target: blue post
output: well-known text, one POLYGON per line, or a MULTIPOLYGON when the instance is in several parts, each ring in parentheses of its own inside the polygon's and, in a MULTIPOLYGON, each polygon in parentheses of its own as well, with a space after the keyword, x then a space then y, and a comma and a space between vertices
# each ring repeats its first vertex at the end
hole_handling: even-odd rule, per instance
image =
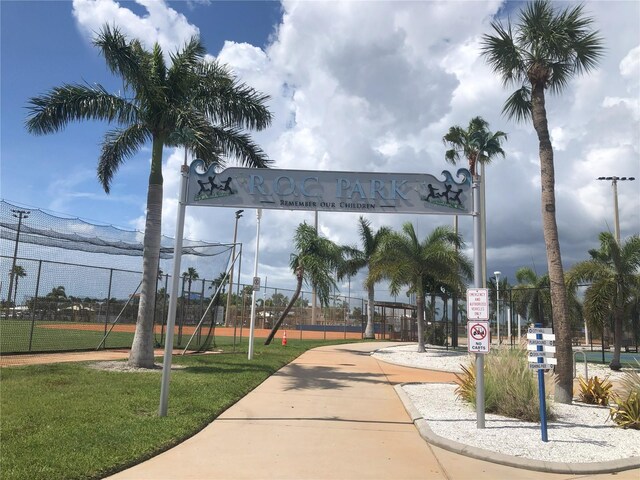
MULTIPOLYGON (((541 430, 542 442, 548 442, 547 428, 546 409, 545 387, 544 380, 544 369, 538 369, 538 378, 539 396, 540 410, 541 430)), ((545 357, 540 355, 537 359, 538 363, 544 363, 545 357)), ((537 351, 542 352, 544 349, 542 345, 537 345, 537 351)), ((541 334, 536 334, 536 338, 542 340, 544 336, 541 334)), ((541 322, 534 325, 537 328, 542 328, 541 322)))

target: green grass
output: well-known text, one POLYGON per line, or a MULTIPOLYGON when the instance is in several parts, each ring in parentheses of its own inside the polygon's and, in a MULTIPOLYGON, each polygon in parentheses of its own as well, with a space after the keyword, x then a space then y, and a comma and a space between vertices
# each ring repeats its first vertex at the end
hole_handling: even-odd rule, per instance
MULTIPOLYGON (((67 322, 69 328, 47 328, 52 325, 61 326, 66 322, 38 321, 34 322, 33 335, 31 336, 31 321, 27 319, 13 319, 1 318, 0 323, 0 354, 58 351, 91 350, 96 349, 102 340, 104 333, 103 327, 96 331, 82 330, 77 328, 84 324, 67 322), (29 349, 29 342, 31 337, 31 349, 29 349)), ((133 340, 133 333, 119 332, 114 330, 108 336, 105 343, 105 348, 130 348, 133 340)), ((233 337, 222 337, 215 335, 216 346, 232 345, 233 337)), ((174 346, 186 346, 191 334, 182 334, 181 344, 178 344, 178 335, 174 335, 174 346)), ((209 328, 204 326, 200 341, 204 342, 209 328)), ((197 344, 197 338, 194 339, 189 349, 194 349, 197 344)), ((243 340, 246 344, 248 329, 245 329, 243 340)), ((156 334, 156 341, 160 341, 160 335, 156 334)), ((240 342, 238 336, 236 343, 240 342)))
POLYGON ((273 373, 309 348, 342 342, 290 341, 289 346, 273 345, 267 347, 256 345, 254 361, 247 361, 245 352, 175 357, 174 364, 185 365, 185 369, 172 371, 168 417, 157 417, 160 383, 160 371, 140 373, 108 372, 91 369, 85 363, 3 368, 0 372, 2 384, 0 434, 1 479, 77 479, 100 478, 137 463, 173 446, 196 433, 273 373))

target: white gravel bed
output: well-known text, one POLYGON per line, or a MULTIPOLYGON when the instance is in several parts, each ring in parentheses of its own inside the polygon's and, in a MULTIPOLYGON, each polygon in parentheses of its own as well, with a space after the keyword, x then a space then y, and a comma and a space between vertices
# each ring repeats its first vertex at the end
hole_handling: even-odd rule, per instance
POLYGON ((403 388, 432 431, 437 435, 464 444, 513 456, 545 461, 575 463, 608 461, 640 456, 640 431, 616 428, 608 418, 608 408, 579 404, 567 405, 552 404, 558 418, 548 424, 548 442, 542 442, 540 424, 526 422, 491 414, 485 414, 485 429, 476 429, 476 412, 472 406, 456 398, 454 394, 455 384, 408 384, 403 388))
MULTIPOLYGON (((373 356, 380 360, 395 364, 420 368, 443 371, 456 372, 462 372, 460 365, 467 365, 475 360, 475 355, 457 351, 447 351, 439 347, 437 349, 427 345, 427 351, 423 353, 417 353, 417 344, 408 344, 381 349, 374 352, 373 356)), ((626 369, 618 372, 610 370, 607 366, 599 364, 588 363, 588 371, 589 377, 597 376, 602 379, 607 376, 612 380, 619 379, 626 369)), ((578 355, 577 375, 584 376, 584 364, 578 355)), ((640 361, 640 353, 638 358, 640 361)))
MULTIPOLYGON (((548 422, 548 442, 542 442, 540 423, 531 423, 492 414, 485 414, 485 429, 477 429, 475 409, 467 403, 457 399, 454 393, 455 384, 410 384, 403 387, 413 404, 435 434, 463 444, 512 456, 545 461, 580 463, 608 461, 640 456, 640 431, 617 428, 608 417, 608 409, 577 403, 571 405, 553 404, 553 409, 557 416, 556 420, 548 422)), ((465 352, 453 352, 427 346, 426 353, 418 353, 416 343, 380 349, 372 354, 376 358, 390 363, 428 369, 455 372, 461 372, 460 365, 468 365, 476 357, 465 352)), ((614 372, 602 365, 589 364, 589 377, 596 375, 602 378, 608 375, 614 380, 620 377, 621 372, 614 372)), ((580 361, 577 371, 579 375, 584 373, 584 366, 580 361)))

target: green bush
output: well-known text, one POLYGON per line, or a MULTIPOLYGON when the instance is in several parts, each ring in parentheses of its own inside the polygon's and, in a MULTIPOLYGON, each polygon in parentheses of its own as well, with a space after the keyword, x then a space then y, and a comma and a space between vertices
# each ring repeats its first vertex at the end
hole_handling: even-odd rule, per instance
POLYGON ((427 343, 433 345, 444 346, 446 341, 446 337, 444 327, 436 324, 431 324, 433 325, 428 325, 425 334, 425 339, 427 343))
MULTIPOLYGON (((538 388, 536 375, 528 366, 526 351, 522 349, 495 349, 485 357, 484 383, 485 389, 485 411, 505 416, 533 422, 539 421, 539 411, 538 388)), ((475 389, 475 362, 471 362, 468 366, 463 366, 463 374, 456 374, 458 387, 455 392, 458 397, 470 403, 475 407, 476 402, 475 389)), ((548 419, 553 419, 553 414, 550 401, 547 394, 546 410, 548 419)), ((545 380, 547 386, 554 381, 552 375, 546 373, 545 380)))

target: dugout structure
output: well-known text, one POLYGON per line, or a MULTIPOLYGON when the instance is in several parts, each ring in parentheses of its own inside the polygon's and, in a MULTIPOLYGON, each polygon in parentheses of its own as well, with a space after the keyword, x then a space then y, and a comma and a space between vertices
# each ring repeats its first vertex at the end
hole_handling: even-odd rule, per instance
MULTIPOLYGON (((143 232, 52 214, 37 208, 28 208, 0 200, 0 350, 1 354, 112 348, 129 348, 133 339, 139 298, 138 291, 142 276, 143 232)), ((178 294, 178 313, 174 345, 184 344, 200 321, 230 264, 232 245, 185 240, 181 249, 183 272, 191 271, 192 276, 181 276, 178 294)), ((155 311, 155 333, 158 346, 163 345, 169 297, 167 293, 171 278, 170 272, 174 254, 174 239, 162 236, 155 311)), ((215 308, 215 304, 202 324, 197 340, 191 347, 195 349, 206 348, 210 338, 211 327, 223 318, 222 307, 215 308)))

